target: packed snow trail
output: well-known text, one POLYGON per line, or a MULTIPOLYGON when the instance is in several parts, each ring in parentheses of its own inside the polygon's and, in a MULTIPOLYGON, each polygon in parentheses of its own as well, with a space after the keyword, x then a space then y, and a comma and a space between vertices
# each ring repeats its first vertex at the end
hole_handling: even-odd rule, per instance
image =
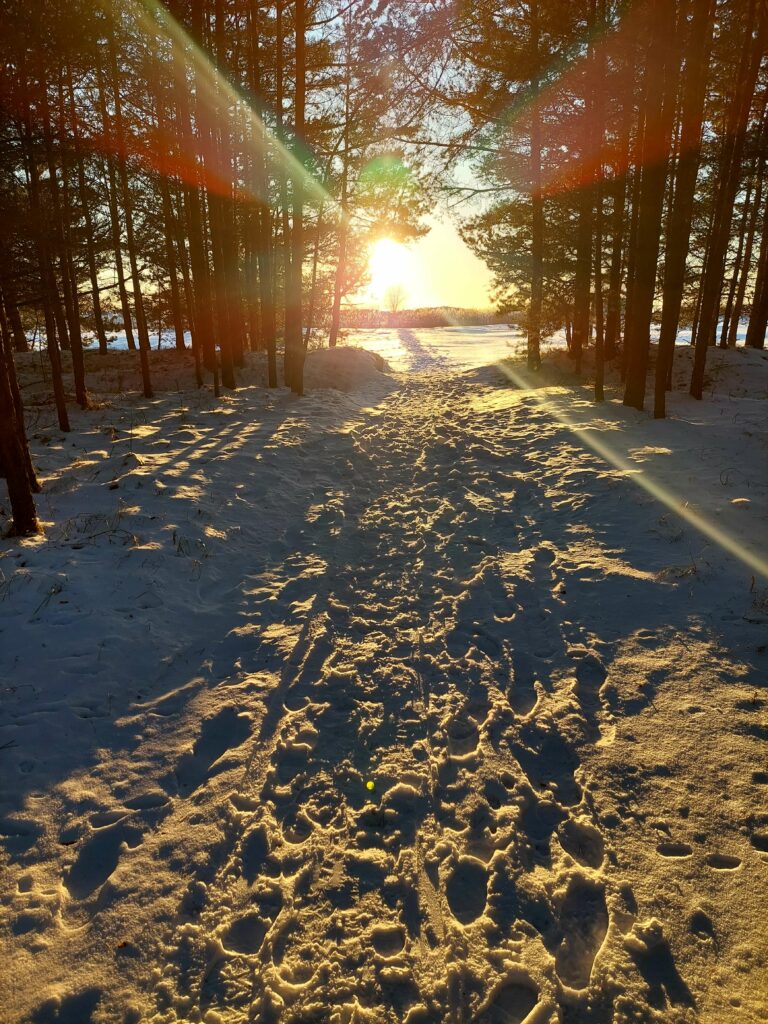
MULTIPOLYGON (((128 711, 142 793, 121 789, 118 803, 73 830, 58 919, 79 955, 92 963, 93 985, 38 1004, 33 1021, 297 1022, 485 1022, 713 1022, 740 1008, 744 1021, 761 1020, 766 950, 748 929, 765 911, 765 824, 758 807, 768 775, 756 770, 765 741, 755 633, 733 598, 714 618, 709 588, 700 589, 672 560, 665 511, 590 452, 531 394, 510 390, 496 369, 461 374, 441 366, 370 392, 371 407, 319 433, 287 416, 264 443, 255 465, 248 443, 221 442, 207 468, 206 493, 238 480, 240 500, 250 501, 289 444, 293 462, 281 463, 283 493, 264 496, 281 521, 270 542, 264 530, 235 535, 223 515, 212 523, 228 534, 225 563, 216 568, 217 551, 180 599, 216 610, 210 623, 190 609, 203 659, 197 678, 181 656, 172 687, 160 677, 128 711), (718 616, 730 615, 727 640, 718 616), (725 732, 725 761, 715 730, 725 732)), ((88 804, 72 782, 68 814, 88 804)), ((252 398, 239 398, 242 426, 252 398)), ((718 584, 730 596, 727 567, 718 584)))

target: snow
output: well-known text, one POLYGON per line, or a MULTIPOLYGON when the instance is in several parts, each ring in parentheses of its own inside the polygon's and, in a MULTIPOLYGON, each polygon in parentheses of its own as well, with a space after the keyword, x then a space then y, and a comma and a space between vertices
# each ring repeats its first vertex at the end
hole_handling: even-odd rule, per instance
MULTIPOLYGON (((92 379, 102 407, 74 415, 71 435, 57 432, 35 356, 21 361, 34 426, 33 449, 45 486, 38 505, 47 530, 41 539, 0 541, 0 768, 1 912, 6 967, 0 979, 3 1020, 18 1022, 395 1022, 754 1022, 766 1019, 768 856, 766 691, 768 491, 766 353, 712 352, 705 403, 675 393, 665 422, 624 408, 615 388, 602 408, 559 368, 531 388, 521 367, 487 366, 509 352, 503 328, 436 331, 356 332, 345 340, 384 357, 392 371, 360 350, 310 353, 305 398, 265 390, 263 360, 253 358, 240 391, 219 401, 188 386, 192 372, 171 353, 152 358, 158 378, 172 388, 149 402, 133 392, 139 374, 128 357, 108 356, 92 379)), ((691 353, 680 349, 675 372, 683 379, 691 353)))

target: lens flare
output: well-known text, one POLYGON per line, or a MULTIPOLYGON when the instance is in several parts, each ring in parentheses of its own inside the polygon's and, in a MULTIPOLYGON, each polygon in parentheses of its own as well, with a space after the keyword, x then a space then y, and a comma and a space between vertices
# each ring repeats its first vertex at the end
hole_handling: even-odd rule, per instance
POLYGON ((136 159, 149 169, 167 176, 175 176, 190 184, 201 184, 210 191, 248 201, 267 202, 269 198, 264 181, 271 176, 286 178, 302 189, 307 199, 336 208, 336 202, 297 156, 301 139, 292 147, 287 146, 267 126, 246 95, 234 87, 159 0, 130 0, 117 8, 113 0, 98 0, 102 9, 113 21, 127 17, 135 24, 134 36, 150 40, 150 49, 156 51, 158 39, 170 47, 171 60, 162 67, 193 108, 198 130, 193 135, 154 125, 140 138, 131 135, 120 141, 114 134, 89 135, 92 146, 107 151, 121 151, 124 156, 136 159), (233 149, 227 133, 220 131, 223 116, 232 122, 232 136, 249 140, 247 144, 254 158, 249 168, 242 168, 242 156, 233 149), (244 175, 245 183, 240 180, 237 169, 244 175))
POLYGON ((505 362, 498 362, 497 366, 515 386, 530 393, 536 402, 577 438, 580 443, 589 447, 603 460, 626 475, 632 481, 715 544, 745 565, 753 575, 768 578, 768 559, 691 507, 688 501, 664 485, 655 480, 636 463, 629 460, 599 437, 594 430, 577 424, 565 407, 559 403, 541 387, 541 379, 521 367, 514 367, 505 362))

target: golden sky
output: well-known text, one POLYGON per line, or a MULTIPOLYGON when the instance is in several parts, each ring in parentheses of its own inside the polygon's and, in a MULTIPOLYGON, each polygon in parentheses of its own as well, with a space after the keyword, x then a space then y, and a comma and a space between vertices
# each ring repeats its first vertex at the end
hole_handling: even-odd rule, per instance
POLYGON ((443 306, 471 308, 489 308, 491 304, 489 298, 491 276, 485 264, 472 253, 460 237, 454 225, 447 217, 434 214, 427 220, 431 231, 419 240, 406 246, 388 240, 374 245, 371 257, 371 282, 368 288, 353 298, 353 302, 382 308, 386 305, 385 294, 394 284, 404 290, 404 308, 443 306))

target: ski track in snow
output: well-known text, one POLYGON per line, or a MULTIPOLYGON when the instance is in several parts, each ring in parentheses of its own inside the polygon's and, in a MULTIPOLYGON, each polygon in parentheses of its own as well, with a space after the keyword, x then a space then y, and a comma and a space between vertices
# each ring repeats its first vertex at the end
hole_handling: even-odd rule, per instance
POLYGON ((88 647, 36 659, 36 667, 71 675, 74 695, 46 702, 42 678, 9 679, 3 753, 24 799, 0 808, 12 882, 3 886, 11 975, 4 983, 8 1021, 297 1022, 562 1022, 713 1021, 738 1005, 745 1021, 764 1019, 758 981, 767 953, 741 932, 766 873, 768 818, 758 810, 768 776, 757 768, 766 735, 755 626, 743 621, 748 595, 735 592, 728 562, 716 584, 728 601, 714 624, 711 588, 676 572, 656 504, 580 444, 532 395, 509 390, 493 368, 461 373, 413 332, 399 335, 417 372, 368 389, 365 410, 343 397, 313 396, 265 416, 263 392, 243 391, 207 435, 181 421, 175 437, 151 429, 120 462, 121 529, 160 536, 117 553, 90 541, 74 569, 28 575, 37 591, 24 607, 41 621, 63 592, 73 607, 51 611, 51 644, 84 613, 91 571, 117 572, 102 600, 118 613, 104 620, 117 635, 100 635, 93 618, 88 647), (184 508, 187 519, 164 508, 161 527, 147 521, 138 486, 184 508), (58 733, 72 739, 71 762, 44 763, 58 733), (724 976, 723 958, 741 972, 744 990, 724 976), (726 764, 712 726, 729 730, 726 764), (113 667, 115 686, 104 687, 102 660, 113 667), (37 686, 36 703, 21 704, 22 690, 37 686), (689 772, 698 757, 712 772, 689 772))

